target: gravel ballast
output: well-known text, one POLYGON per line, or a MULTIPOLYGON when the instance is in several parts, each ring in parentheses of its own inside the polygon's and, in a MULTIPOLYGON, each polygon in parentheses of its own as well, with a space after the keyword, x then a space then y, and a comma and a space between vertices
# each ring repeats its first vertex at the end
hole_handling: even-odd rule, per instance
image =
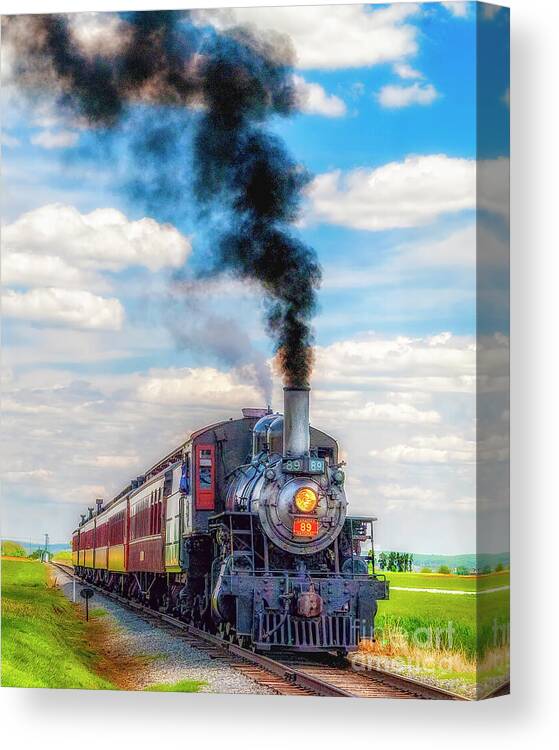
MULTIPOLYGON (((129 656, 135 656, 152 659, 147 670, 138 676, 136 689, 141 690, 157 684, 173 684, 185 680, 193 680, 207 683, 200 688, 200 692, 231 694, 274 694, 274 692, 250 679, 234 669, 222 659, 215 659, 189 643, 181 634, 165 627, 161 628, 112 599, 95 591, 94 598, 89 601, 92 610, 101 608, 107 612, 106 618, 117 643, 119 653, 129 656)), ((73 583, 69 576, 55 568, 54 575, 61 589, 68 598, 72 599, 73 591, 73 583)), ((81 584, 76 583, 76 601, 83 602, 80 596, 81 584)))

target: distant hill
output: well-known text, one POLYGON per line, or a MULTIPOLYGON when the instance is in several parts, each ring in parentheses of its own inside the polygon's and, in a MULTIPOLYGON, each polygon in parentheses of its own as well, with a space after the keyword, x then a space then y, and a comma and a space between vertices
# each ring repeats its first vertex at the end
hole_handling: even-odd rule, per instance
POLYGON ((18 543, 8 540, 3 540, 1 543, 1 552, 2 556, 17 557, 23 557, 27 556, 27 553, 23 546, 18 543))
POLYGON ((463 567, 471 570, 476 569, 480 570, 489 565, 493 570, 497 564, 501 563, 505 566, 509 565, 510 561, 509 552, 497 554, 483 554, 477 555, 473 554, 452 555, 424 554, 414 553, 413 558, 413 562, 414 568, 428 567, 435 571, 440 565, 445 565, 452 569, 459 567, 463 567))

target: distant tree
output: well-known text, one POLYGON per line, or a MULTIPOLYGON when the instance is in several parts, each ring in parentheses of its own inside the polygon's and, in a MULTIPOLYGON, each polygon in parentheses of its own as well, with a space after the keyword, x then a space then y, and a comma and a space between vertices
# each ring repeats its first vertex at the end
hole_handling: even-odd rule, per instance
POLYGON ((495 570, 496 573, 501 572, 504 570, 504 566, 502 562, 500 562, 496 565, 495 570))
POLYGON ((432 573, 432 569, 428 567, 422 567, 420 571, 422 573, 432 573))
POLYGON ((378 566, 380 570, 385 570, 387 565, 387 556, 385 552, 384 551, 379 554, 378 559, 378 566))
MULTIPOLYGON (((385 556, 383 559, 385 567, 380 569, 385 569, 392 572, 407 572, 412 571, 413 555, 409 553, 392 551, 380 554, 385 556)), ((381 567, 380 555, 379 557, 379 567, 381 567)))
POLYGON ((492 569, 490 565, 484 565, 481 571, 482 574, 490 574, 492 571, 492 569))
POLYGON ((25 549, 19 544, 15 542, 8 540, 3 540, 1 543, 1 556, 20 557, 25 557, 26 553, 25 549))
POLYGON ((447 575, 451 573, 450 568, 446 565, 440 565, 437 570, 438 573, 447 575))
POLYGON ((468 568, 464 566, 458 566, 456 569, 456 574, 459 575, 469 575, 470 572, 468 568))
POLYGON ((37 548, 29 555, 28 556, 29 559, 42 559, 43 551, 41 548, 37 548))

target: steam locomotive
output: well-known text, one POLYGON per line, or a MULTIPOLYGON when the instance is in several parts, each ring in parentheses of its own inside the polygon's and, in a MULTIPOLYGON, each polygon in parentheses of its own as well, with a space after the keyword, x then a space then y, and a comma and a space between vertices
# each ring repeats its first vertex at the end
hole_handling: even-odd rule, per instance
POLYGON ((193 432, 187 441, 129 484, 106 506, 101 499, 82 519, 71 540, 74 569, 82 579, 174 615, 229 640, 261 650, 277 648, 305 651, 332 651, 343 654, 356 649, 362 637, 373 638, 377 601, 388 598, 388 582, 374 570, 373 518, 348 516, 344 473, 334 438, 309 425, 309 388, 284 388, 284 416, 261 409, 244 409, 242 418, 217 423, 193 432))

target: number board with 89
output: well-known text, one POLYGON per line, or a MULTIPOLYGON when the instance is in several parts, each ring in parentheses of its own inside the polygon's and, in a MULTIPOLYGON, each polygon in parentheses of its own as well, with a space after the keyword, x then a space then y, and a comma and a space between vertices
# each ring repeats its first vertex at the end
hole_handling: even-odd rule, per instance
POLYGON ((323 474, 325 470, 325 458, 305 457, 294 459, 284 459, 283 464, 283 470, 285 473, 298 474, 323 474))

